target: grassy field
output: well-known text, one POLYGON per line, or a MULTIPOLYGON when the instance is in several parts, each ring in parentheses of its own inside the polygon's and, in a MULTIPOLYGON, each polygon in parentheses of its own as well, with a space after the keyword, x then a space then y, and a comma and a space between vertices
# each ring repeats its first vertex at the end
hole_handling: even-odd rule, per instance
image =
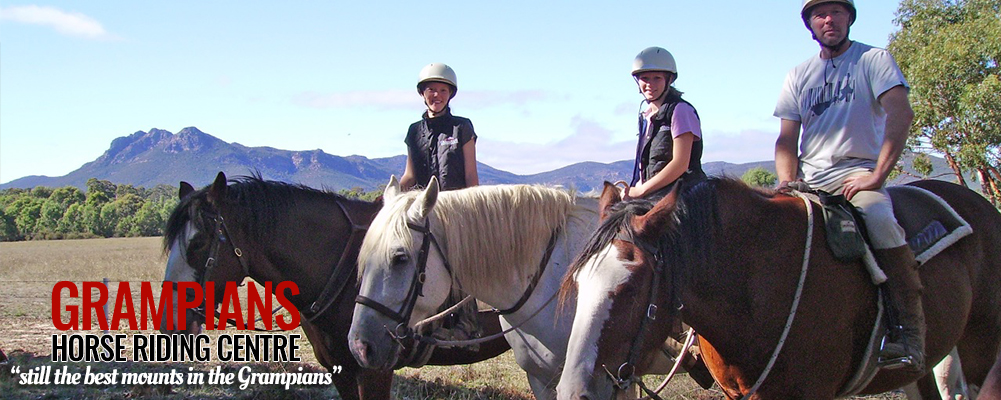
MULTIPOLYGON (((135 294, 140 281, 162 282, 166 260, 160 252, 160 238, 124 238, 0 243, 0 283, 3 287, 0 303, 0 348, 11 358, 8 363, 0 365, 0 397, 31 399, 86 398, 115 399, 135 398, 150 399, 210 398, 221 399, 322 399, 339 397, 333 386, 293 386, 289 391, 279 385, 258 385, 242 390, 236 385, 221 386, 199 385, 65 385, 21 386, 12 372, 12 367, 20 367, 20 373, 47 364, 55 369, 68 366, 71 372, 81 372, 89 365, 94 371, 107 372, 117 369, 121 372, 163 372, 192 370, 206 372, 217 365, 231 373, 248 364, 255 372, 296 372, 300 367, 305 372, 323 372, 303 334, 302 363, 147 363, 141 362, 76 364, 50 362, 51 334, 61 333, 52 324, 52 287, 58 281, 100 281, 106 277, 111 283, 110 299, 115 299, 117 281, 131 281, 135 294)), ((394 399, 528 399, 533 398, 523 374, 509 352, 494 359, 473 365, 397 370, 393 385, 394 399)), ((722 399, 722 393, 716 390, 702 390, 685 375, 673 381, 662 396, 666 399, 722 399)), ((648 377, 648 384, 656 387, 658 377, 648 377)), ((899 394, 867 398, 898 399, 899 394)), ((152 333, 124 330, 116 333, 152 333)), ((70 299, 68 304, 80 304, 79 300, 70 299)), ((298 328, 290 333, 303 333, 298 328)))

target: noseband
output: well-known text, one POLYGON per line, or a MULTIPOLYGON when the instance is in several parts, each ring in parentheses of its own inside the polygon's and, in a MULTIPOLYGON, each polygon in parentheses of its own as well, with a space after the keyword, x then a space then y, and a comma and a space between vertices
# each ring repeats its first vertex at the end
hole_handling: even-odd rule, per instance
MULTIPOLYGON (((603 364, 607 376, 613 381, 613 386, 620 390, 627 390, 630 384, 637 383, 652 399, 660 399, 656 392, 647 388, 639 377, 635 375, 636 364, 639 360, 641 350, 645 337, 650 329, 649 325, 657 318, 656 314, 659 308, 656 302, 659 295, 661 283, 665 277, 665 265, 663 261, 663 247, 637 239, 631 229, 625 232, 617 234, 616 239, 632 244, 652 257, 653 273, 647 304, 646 313, 640 324, 639 332, 633 340, 626 360, 617 369, 615 373, 611 371, 603 364)), ((675 312, 683 310, 683 305, 677 295, 677 275, 672 268, 671 273, 671 301, 672 307, 676 304, 675 312)), ((680 364, 684 354, 680 354, 675 363, 680 364)))
POLYGON ((419 252, 413 278, 401 309, 396 311, 368 297, 361 295, 356 296, 356 303, 366 306, 374 310, 398 323, 395 329, 388 333, 397 341, 413 336, 414 332, 408 325, 411 316, 419 296, 423 296, 423 288, 426 278, 427 261, 431 244, 433 244, 442 257, 445 268, 451 278, 452 270, 438 241, 430 229, 430 220, 426 217, 423 226, 407 222, 407 227, 424 235, 419 252))

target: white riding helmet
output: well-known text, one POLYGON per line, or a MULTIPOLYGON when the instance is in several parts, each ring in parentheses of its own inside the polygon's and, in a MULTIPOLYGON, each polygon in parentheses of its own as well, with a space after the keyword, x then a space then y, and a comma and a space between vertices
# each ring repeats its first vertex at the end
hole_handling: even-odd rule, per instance
POLYGON ((451 86, 452 90, 450 98, 455 96, 457 89, 457 80, 455 72, 447 65, 443 63, 431 63, 426 66, 420 71, 417 86, 418 93, 422 93, 423 85, 428 82, 439 82, 447 84, 451 86))
POLYGON ((677 75, 677 68, 675 60, 671 53, 664 49, 659 47, 649 47, 640 52, 633 61, 632 74, 634 76, 644 72, 654 71, 667 72, 677 75))
POLYGON ((801 10, 801 18, 808 29, 810 29, 809 20, 808 21, 809 15, 808 16, 809 9, 817 5, 825 3, 840 3, 844 5, 849 9, 851 16, 849 25, 851 25, 855 22, 857 15, 857 11, 852 0, 804 0, 801 10))

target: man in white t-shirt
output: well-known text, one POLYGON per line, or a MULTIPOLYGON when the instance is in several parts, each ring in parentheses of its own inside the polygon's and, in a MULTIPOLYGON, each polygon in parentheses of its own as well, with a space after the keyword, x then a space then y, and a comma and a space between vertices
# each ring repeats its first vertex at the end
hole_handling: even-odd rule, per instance
POLYGON ((820 46, 819 54, 811 57, 788 73, 774 113, 781 121, 780 135, 776 143, 775 157, 780 189, 788 187, 790 182, 803 181, 812 188, 842 194, 862 211, 878 262, 888 276, 886 287, 893 307, 898 313, 899 330, 891 333, 892 343, 886 343, 880 353, 880 362, 887 368, 902 367, 917 373, 923 371, 925 326, 921 300, 922 287, 913 254, 906 243, 903 231, 895 220, 889 197, 883 188, 905 145, 913 115, 908 99, 908 84, 892 56, 885 50, 848 40, 849 29, 856 18, 856 10, 852 0, 805 0, 801 12, 804 23, 820 46))

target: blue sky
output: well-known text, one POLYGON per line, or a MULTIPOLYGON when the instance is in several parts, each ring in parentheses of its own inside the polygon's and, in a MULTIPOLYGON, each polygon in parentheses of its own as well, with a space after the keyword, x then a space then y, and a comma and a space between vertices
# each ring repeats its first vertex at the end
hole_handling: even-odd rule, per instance
MULTIPOLYGON (((102 155, 114 138, 154 128, 175 132, 192 125, 225 141, 293 150, 321 149, 329 154, 385 157, 406 153, 402 137, 424 109, 415 89, 418 71, 429 62, 445 62, 457 70, 459 91, 452 103, 453 113, 472 119, 480 139, 477 145, 478 161, 519 174, 542 172, 580 161, 608 162, 632 158, 636 134, 635 115, 641 98, 629 73, 633 57, 646 46, 662 46, 674 54, 680 71, 677 86, 699 111, 706 145, 703 161, 744 162, 770 160, 779 123, 771 115, 785 72, 819 50, 797 16, 801 0, 765 0, 757 2, 696 1, 450 2, 283 2, 229 1, 0 3, 0 183, 28 175, 61 176, 102 155)), ((896 28, 892 23, 897 4, 891 1, 858 1, 859 17, 850 38, 883 48, 896 28)))

